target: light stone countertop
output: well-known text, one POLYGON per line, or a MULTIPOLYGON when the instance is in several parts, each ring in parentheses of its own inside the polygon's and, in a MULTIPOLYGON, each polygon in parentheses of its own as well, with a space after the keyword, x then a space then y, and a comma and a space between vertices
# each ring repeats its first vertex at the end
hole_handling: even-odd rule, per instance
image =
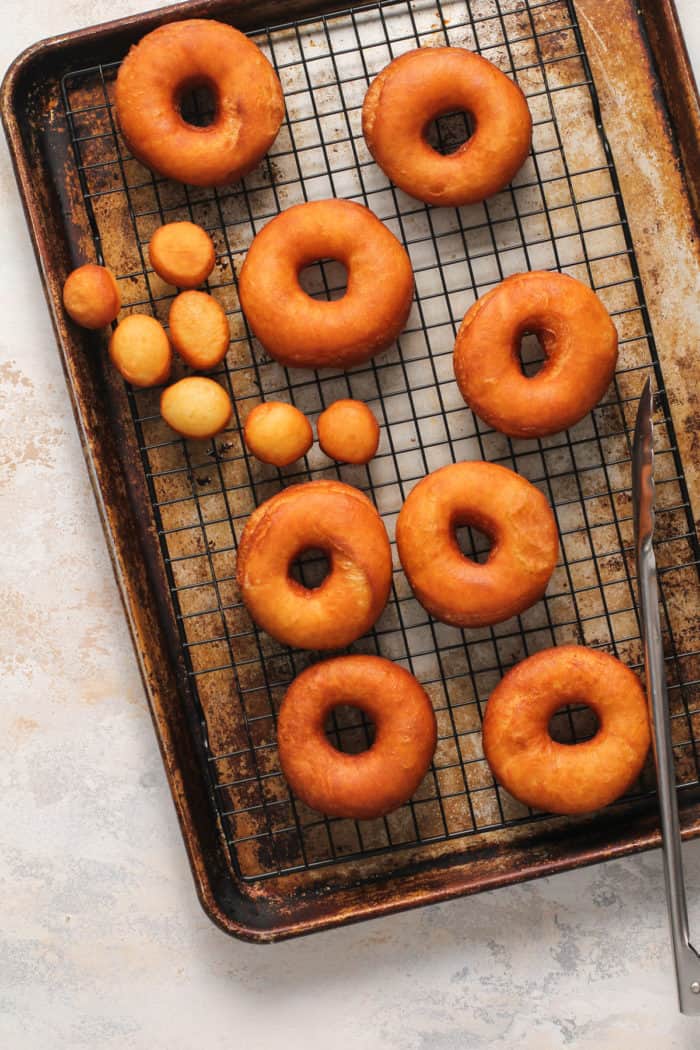
MULTIPOLYGON (((678 1016, 662 889, 660 854, 655 853, 270 947, 250 946, 228 938, 210 923, 197 902, 89 483, 4 141, 0 155, 4 251, 0 257, 2 430, 0 442, 2 559, 0 587, 2 673, 0 799, 0 1045, 6 1050, 189 1050, 193 1047, 310 1050, 477 1050, 481 1048, 687 1050, 700 1046, 700 1021, 678 1016)), ((149 0, 1 0, 0 66, 40 37, 151 7, 149 0)), ((686 847, 690 894, 700 939, 700 841, 686 847)), ((678 0, 691 46, 700 64, 700 1, 678 0)))

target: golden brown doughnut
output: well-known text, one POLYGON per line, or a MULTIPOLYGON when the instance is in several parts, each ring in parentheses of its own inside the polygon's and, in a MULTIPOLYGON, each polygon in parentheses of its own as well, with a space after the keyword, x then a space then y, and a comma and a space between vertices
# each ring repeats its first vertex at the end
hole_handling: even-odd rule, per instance
POLYGON ((71 272, 65 282, 63 289, 63 303, 67 312, 76 323, 84 328, 93 330, 102 328, 111 323, 117 316, 121 307, 121 296, 115 278, 107 268, 94 264, 85 264, 71 272))
POLYGON ((172 359, 172 349, 165 331, 160 323, 150 315, 132 314, 122 320, 112 334, 109 344, 109 355, 113 363, 125 380, 138 387, 148 387, 162 384, 166 382, 170 374, 172 359))
POLYGON ((613 379, 617 358, 617 331, 604 305, 588 287, 570 276, 540 270, 511 276, 474 303, 465 316, 455 344, 454 365, 458 386, 469 407, 492 427, 512 437, 544 436, 562 431, 575 424, 597 404, 613 379), (527 332, 537 333, 547 360, 532 378, 523 374, 519 358, 520 339, 527 332))
POLYGON ((356 819, 373 819, 398 808, 413 795, 427 772, 436 746, 436 720, 429 696, 412 674, 387 659, 369 655, 351 655, 332 658, 307 668, 291 684, 281 706, 278 722, 278 745, 281 768, 294 794, 314 810, 332 816, 356 819), (370 717, 375 726, 375 740, 368 749, 358 754, 346 754, 333 747, 324 732, 324 723, 329 713, 341 704, 356 707, 370 717))
POLYGON ((238 180, 255 167, 275 139, 284 115, 283 92, 274 70, 259 48, 236 28, 213 20, 192 19, 165 24, 146 35, 128 54, 119 69, 116 86, 116 107, 121 132, 135 157, 157 173, 179 181, 200 186, 226 185, 238 180), (207 86, 215 97, 216 111, 212 124, 199 128, 185 121, 180 113, 180 100, 190 89, 207 86))
POLYGON ((480 201, 494 194, 508 184, 522 165, 530 149, 532 122, 527 103, 521 89, 489 61, 461 47, 425 47, 408 52, 391 62, 373 81, 365 97, 362 118, 364 135, 369 149, 377 163, 392 181, 411 196, 434 205, 463 205, 480 201), (428 127, 438 116, 454 110, 463 110, 470 114, 475 124, 474 134, 453 153, 444 157, 430 146, 425 136, 428 127))
POLYGON ((484 752, 495 777, 513 796, 530 807, 561 814, 586 813, 609 804, 625 792, 641 772, 650 744, 647 701, 637 676, 610 654, 579 646, 567 645, 539 652, 509 670, 488 700, 483 727, 484 752), (599 720, 598 733, 586 742, 568 745, 553 741, 548 728, 552 714, 565 705, 582 703, 592 708, 599 720))
POLYGON ((281 467, 286 466, 299 459, 309 451, 313 442, 313 433, 309 420, 295 407, 284 402, 271 401, 258 404, 247 417, 244 429, 244 438, 247 446, 256 458, 266 463, 281 467))
POLYGON ((328 407, 318 418, 317 429, 320 447, 328 456, 338 461, 355 464, 366 464, 376 453, 380 435, 378 421, 365 403, 351 399, 341 399, 328 407))
POLYGON ((161 415, 171 428, 184 437, 198 439, 209 439, 224 430, 230 421, 232 410, 231 401, 226 391, 212 379, 200 376, 190 376, 182 379, 168 387, 161 395, 160 404, 161 415))
POLYGON ((332 367, 347 368, 365 361, 390 345, 399 335, 408 317, 413 293, 413 275, 408 254, 391 232, 364 206, 345 200, 332 199, 294 205, 271 220, 253 240, 242 268, 239 285, 240 303, 252 330, 269 353, 284 365, 298 367, 332 367), (342 262, 348 271, 346 295, 336 301, 319 301, 310 297, 298 283, 301 269, 326 257, 342 262))
POLYGON ((438 620, 460 627, 477 627, 499 623, 527 609, 542 597, 557 561, 558 537, 555 518, 543 494, 528 481, 504 467, 483 461, 453 463, 426 476, 412 489, 399 514, 395 533, 401 563, 418 601, 438 620), (487 561, 482 565, 462 554, 455 537, 455 528, 467 524, 486 534, 493 543, 487 561))
POLYGON ((178 295, 172 302, 169 313, 169 333, 173 347, 192 368, 204 371, 209 370, 220 364, 227 352, 230 341, 230 330, 227 316, 221 304, 207 293, 195 290, 188 290, 178 295))
POLYGON ((362 492, 342 482, 319 480, 289 487, 260 505, 248 520, 239 546, 236 574, 243 601, 254 621, 276 639, 293 647, 322 650, 345 647, 370 629, 386 605, 392 580, 391 550, 386 530, 375 507, 362 492), (320 549, 330 561, 329 575, 314 589, 305 588, 290 576, 290 565, 305 550, 320 549))
POLYGON ((212 272, 216 259, 214 244, 210 236, 202 227, 190 222, 183 221, 165 224, 157 229, 151 238, 148 248, 149 258, 155 272, 167 282, 179 288, 187 289, 194 288, 203 283, 212 272))

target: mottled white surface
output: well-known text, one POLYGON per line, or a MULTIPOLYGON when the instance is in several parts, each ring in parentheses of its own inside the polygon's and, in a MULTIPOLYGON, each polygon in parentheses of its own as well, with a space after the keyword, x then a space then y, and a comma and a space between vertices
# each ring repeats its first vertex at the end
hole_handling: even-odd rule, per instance
MULTIPOLYGON (((653 854, 272 947, 251 947, 227 938, 210 924, 197 904, 89 484, 5 146, 0 149, 0 190, 5 235, 0 260, 1 517, 2 701, 0 716, 0 1046, 12 1050, 244 1048, 270 1050, 279 1042, 289 1048, 353 1050, 477 1050, 488 1047, 554 1050, 568 1046, 601 1050, 687 1050, 700 1046, 700 1022, 677 1016, 662 893, 660 856, 653 854)), ((152 6, 135 0, 1 0, 0 64, 5 67, 19 50, 40 37, 152 6)), ((700 56, 699 0, 678 0, 692 49, 700 56)), ((691 899, 700 905, 700 842, 686 848, 691 899)))

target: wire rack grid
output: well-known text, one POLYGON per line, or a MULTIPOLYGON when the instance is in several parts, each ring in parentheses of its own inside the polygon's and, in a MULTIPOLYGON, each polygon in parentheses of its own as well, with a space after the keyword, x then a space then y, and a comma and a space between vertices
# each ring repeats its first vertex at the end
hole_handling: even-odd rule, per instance
MULTIPOLYGON (((157 414, 159 390, 128 390, 128 401, 159 536, 203 746, 212 801, 238 877, 254 880, 539 820, 496 784, 482 754, 480 730, 484 701, 509 666, 541 648, 571 641, 607 649, 638 669, 641 651, 634 596, 629 465, 632 418, 642 382, 651 371, 659 393, 657 551, 679 784, 697 785, 700 657, 696 536, 621 194, 573 6, 566 0, 471 0, 467 3, 391 0, 252 33, 279 73, 285 93, 287 116, 267 159, 237 187, 204 191, 160 180, 131 157, 118 131, 112 100, 118 62, 68 72, 62 83, 66 119, 97 252, 118 276, 126 312, 149 310, 164 323, 175 292, 150 269, 146 243, 161 223, 189 218, 211 231, 218 261, 207 287, 229 314, 232 346, 216 377, 230 391, 235 408, 230 430, 208 446, 174 437, 157 414), (291 797, 279 767, 275 741, 275 716, 288 683, 319 655, 288 650, 255 628, 235 586, 235 550, 249 512, 283 486, 315 478, 340 478, 371 495, 393 540, 396 516, 413 483, 443 464, 473 457, 503 463, 543 490, 558 517, 561 557, 544 600, 520 616, 490 629, 463 631, 435 622, 414 599, 396 558, 391 601, 375 628, 351 650, 378 653, 405 665, 425 685, 436 711, 440 736, 433 766, 412 801, 384 819, 359 823, 322 817, 291 797), (399 344, 350 373, 286 369, 271 361, 249 332, 237 301, 236 281, 249 243, 266 221, 291 204, 333 196, 358 200, 372 209, 407 246, 415 273, 417 295, 399 344), (457 328, 470 303, 509 274, 529 269, 562 270, 593 286, 616 320, 621 354, 614 384, 597 409, 567 433, 543 439, 515 442, 489 429, 465 407, 455 385, 450 357, 457 328), (425 207, 392 186, 373 162, 361 135, 361 106, 369 81, 394 57, 417 46, 463 46, 479 52, 519 82, 533 116, 533 149, 511 187, 482 204, 457 209, 425 207), (298 464, 278 472, 247 455, 241 428, 249 411, 266 397, 288 400, 312 417, 340 396, 366 400, 382 424, 379 453, 365 468, 334 464, 316 447, 298 464)), ((356 752, 371 742, 371 728, 351 708, 337 710, 327 731, 337 747, 356 752)), ((308 293, 326 299, 343 293, 344 272, 333 260, 321 260, 301 276, 308 293)), ((586 740, 595 730, 588 709, 574 706, 556 715, 551 732, 562 741, 586 740)), ((470 134, 465 114, 447 114, 428 132, 435 147, 447 153, 470 134)), ((311 553, 295 570, 308 586, 323 577, 323 562, 311 553)), ((203 125, 210 117, 207 97, 198 92, 188 100, 188 119, 203 125)), ((467 528, 459 536, 465 554, 483 559, 484 539, 467 528)), ((648 770, 626 798, 640 798, 653 790, 648 770)), ((524 369, 536 367, 537 345, 523 348, 524 369)))

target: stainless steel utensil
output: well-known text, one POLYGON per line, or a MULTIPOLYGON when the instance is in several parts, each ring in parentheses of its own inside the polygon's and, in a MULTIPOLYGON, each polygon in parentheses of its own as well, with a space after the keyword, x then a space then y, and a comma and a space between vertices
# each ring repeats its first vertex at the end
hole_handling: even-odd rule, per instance
POLYGON ((700 957, 690 942, 671 732, 659 611, 659 599, 655 556, 653 548, 655 488, 653 474, 653 396, 651 381, 647 379, 641 397, 636 419, 632 466, 632 482, 636 560, 647 688, 651 719, 660 811, 666 895, 675 965, 680 1011, 689 1015, 700 1015, 700 957))

